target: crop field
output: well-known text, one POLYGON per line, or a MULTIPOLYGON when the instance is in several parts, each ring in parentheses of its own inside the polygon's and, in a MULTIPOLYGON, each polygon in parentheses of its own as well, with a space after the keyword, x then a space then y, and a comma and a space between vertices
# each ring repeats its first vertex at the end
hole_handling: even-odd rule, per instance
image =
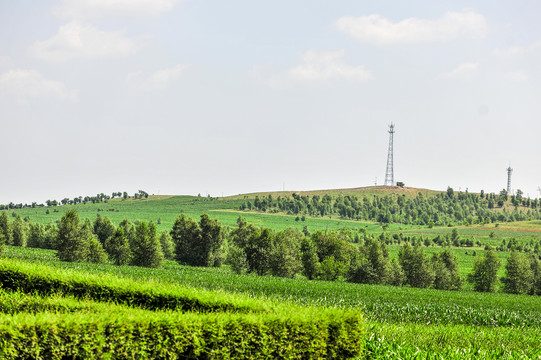
MULTIPOLYGON (((244 304, 244 308, 258 308, 287 306, 320 307, 327 309, 349 309, 363 312, 367 320, 364 341, 364 357, 370 358, 473 358, 538 358, 541 354, 538 345, 541 341, 541 297, 535 296, 478 293, 469 291, 457 292, 319 281, 310 281, 302 279, 287 279, 268 276, 238 275, 225 268, 202 268, 182 266, 168 260, 162 269, 150 269, 125 266, 102 265, 83 263, 66 263, 58 261, 51 250, 7 247, 1 269, 41 269, 42 276, 68 276, 79 281, 103 284, 97 279, 104 279, 108 283, 139 289, 143 294, 150 285, 158 294, 164 291, 175 294, 182 290, 190 296, 201 297, 203 293, 209 301, 234 304, 244 304)), ((84 312, 86 308, 104 305, 90 303, 87 295, 85 302, 67 306, 63 301, 76 301, 54 298, 27 298, 32 292, 27 295, 20 293, 15 297, 4 294, 0 295, 12 299, 4 312, 14 314, 18 303, 41 307, 59 307, 61 312, 74 306, 83 309, 76 312, 84 312)))
MULTIPOLYGON (((355 348, 340 348, 347 356, 361 358, 429 358, 433 359, 474 358, 508 358, 541 359, 541 296, 533 296, 474 292, 472 284, 465 282, 462 291, 448 291, 350 283, 341 281, 309 281, 301 276, 293 279, 249 274, 237 275, 227 266, 216 268, 182 266, 169 259, 158 269, 102 264, 60 262, 52 250, 6 246, 0 261, 0 269, 21 269, 25 273, 36 277, 35 266, 48 279, 105 285, 99 278, 107 279, 118 288, 139 289, 138 298, 145 298, 146 294, 169 299, 166 306, 150 306, 141 299, 139 304, 121 302, 118 297, 103 298, 71 293, 63 288, 53 293, 41 293, 35 290, 21 291, 22 286, 0 288, 0 313, 5 315, 0 323, 4 353, 0 357, 17 358, 19 349, 8 346, 8 337, 22 339, 31 335, 23 333, 30 328, 34 335, 44 327, 56 326, 67 340, 82 343, 84 339, 70 338, 67 334, 79 323, 97 342, 103 342, 102 331, 113 331, 119 339, 127 334, 113 327, 105 329, 99 324, 115 324, 125 317, 129 319, 127 328, 151 334, 151 324, 184 340, 175 345, 180 354, 214 354, 216 343, 209 342, 209 347, 190 348, 186 343, 205 340, 191 338, 186 334, 223 334, 224 328, 235 328, 240 334, 247 329, 238 326, 252 326, 250 331, 276 323, 282 331, 305 331, 300 339, 309 334, 315 321, 321 322, 322 339, 328 338, 326 331, 336 325, 330 318, 318 317, 311 323, 306 321, 318 309, 337 312, 331 316, 351 318, 363 313, 364 321, 341 332, 355 348), (180 303, 192 303, 211 302, 210 310, 187 309, 180 303), (293 319, 293 328, 288 328, 286 319, 292 308, 301 315, 293 319), (172 324, 194 324, 187 331, 172 324), (205 322, 220 325, 212 329, 205 328, 205 322), (357 334, 360 342, 351 341, 351 334, 357 334), (97 316, 98 312, 110 314, 103 317, 97 316), (259 313, 272 314, 269 319, 259 313)), ((531 246, 541 241, 541 220, 504 223, 475 224, 446 227, 379 223, 341 219, 337 215, 314 217, 238 210, 245 199, 267 194, 250 194, 223 198, 210 198, 190 196, 151 196, 147 199, 114 199, 107 202, 10 210, 9 213, 43 224, 55 222, 70 209, 76 209, 80 217, 94 220, 98 214, 109 217, 116 225, 124 219, 154 221, 159 231, 169 231, 180 213, 197 220, 203 212, 233 229, 240 215, 252 224, 278 230, 293 228, 310 232, 347 229, 355 233, 366 233, 377 237, 383 233, 388 239, 398 236, 422 238, 449 237, 455 229, 460 239, 473 240, 473 246, 463 247, 454 246, 446 247, 456 256, 462 279, 472 272, 475 258, 484 254, 486 246, 498 247, 511 240, 531 246)), ((133 357, 164 354, 162 339, 145 349, 125 345, 125 349, 87 349, 88 353, 102 351, 104 358, 117 351, 123 351, 133 357)), ((294 348, 291 343, 275 342, 271 336, 263 335, 252 344, 263 342, 263 354, 276 354, 276 347, 294 348)), ((388 246, 390 258, 397 258, 401 244, 394 240, 388 246)), ((315 355, 329 350, 329 340, 313 345, 315 355)), ((432 244, 423 248, 427 255, 442 251, 441 247, 432 244)), ((63 357, 51 351, 53 345, 48 343, 44 353, 44 358, 63 357)), ((496 251, 502 265, 510 252, 496 251)), ((362 194, 359 189, 346 189, 343 193, 362 194)), ((364 188, 368 194, 377 194, 378 188, 364 188)), ((219 340, 234 343, 238 338, 219 340)), ((498 275, 504 276, 503 265, 498 275)), ((424 196, 436 193, 427 191, 424 196)))

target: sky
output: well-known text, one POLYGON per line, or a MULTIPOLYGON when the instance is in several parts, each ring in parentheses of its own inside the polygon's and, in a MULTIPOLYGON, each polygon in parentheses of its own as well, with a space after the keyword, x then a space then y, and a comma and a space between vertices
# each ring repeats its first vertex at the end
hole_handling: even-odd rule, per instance
POLYGON ((394 178, 407 186, 443 190, 498 192, 507 186, 507 167, 513 167, 512 188, 532 197, 540 197, 541 63, 541 1, 464 1, 228 0, 0 0, 0 118, 1 140, 0 203, 27 203, 120 191, 221 196, 263 191, 334 189, 384 184, 390 123, 394 123, 394 178))

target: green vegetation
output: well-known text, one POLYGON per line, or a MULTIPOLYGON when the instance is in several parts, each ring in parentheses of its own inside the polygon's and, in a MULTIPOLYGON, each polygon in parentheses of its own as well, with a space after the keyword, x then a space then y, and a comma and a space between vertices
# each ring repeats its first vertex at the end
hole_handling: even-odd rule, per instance
POLYGON ((387 286, 281 278, 270 276, 238 275, 224 268, 199 268, 179 265, 175 262, 166 261, 163 268, 158 269, 86 263, 65 263, 57 260, 54 251, 15 247, 7 247, 3 262, 9 262, 18 268, 20 263, 27 263, 26 268, 30 271, 40 264, 39 273, 47 276, 46 268, 57 269, 71 278, 77 279, 74 274, 80 274, 79 280, 92 279, 91 283, 102 281, 108 286, 124 288, 125 285, 137 290, 161 293, 178 293, 180 283, 183 287, 208 291, 209 299, 223 296, 234 300, 241 296, 249 307, 258 304, 264 308, 294 303, 305 306, 362 310, 368 321, 364 341, 367 355, 411 358, 415 353, 422 357, 431 356, 449 358, 514 358, 522 355, 526 358, 537 358, 539 354, 538 344, 541 339, 540 321, 541 315, 541 297, 495 293, 462 292, 387 286))
MULTIPOLYGON (((15 319, 45 319, 45 312, 69 314, 91 328, 99 328, 99 316, 85 323, 87 309, 116 303, 111 319, 129 308, 148 313, 149 319, 172 316, 174 322, 193 332, 219 333, 187 325, 178 313, 178 309, 189 310, 188 316, 196 314, 242 323, 243 316, 256 317, 272 314, 279 324, 281 315, 291 311, 306 314, 315 306, 323 312, 344 309, 364 313, 368 321, 366 336, 362 340, 367 358, 537 358, 541 355, 536 345, 541 339, 541 296, 541 279, 541 220, 512 221, 536 216, 538 201, 507 195, 455 193, 451 188, 446 193, 425 192, 403 187, 381 190, 374 188, 330 193, 279 194, 255 194, 221 199, 196 197, 121 196, 100 201, 46 207, 24 207, 0 212, 0 252, 2 240, 7 243, 1 263, 9 263, 11 280, 2 280, 1 299, 10 299, 2 311, 15 319), (192 304, 204 298, 215 301, 230 300, 229 304, 257 304, 258 310, 212 307, 186 307, 182 301, 192 304), (352 216, 339 212, 356 198, 361 205, 367 197, 374 211, 352 216), (311 213, 308 206, 315 196, 330 199, 330 211, 324 215, 311 213), (266 198, 266 210, 240 211, 241 204, 254 203, 257 197, 260 206, 266 198), (297 213, 283 206, 296 206, 295 202, 308 204, 297 213), (379 216, 384 212, 393 215, 384 220, 365 216, 379 216), (417 220, 409 222, 406 215, 415 210, 417 220), (22 263, 21 271, 12 271, 22 263)), ((160 329, 181 338, 189 336, 173 326, 160 329)), ((126 326, 143 332, 139 317, 126 326)), ((193 317, 193 324, 201 324, 201 318, 193 317)), ((99 341, 101 335, 88 330, 99 341)), ((213 353, 207 347, 200 354, 213 353)))
POLYGON ((8 313, 0 321, 0 356, 5 359, 27 357, 63 358, 114 357, 126 358, 137 357, 165 357, 169 358, 212 357, 256 358, 275 357, 352 358, 361 355, 364 334, 360 312, 353 310, 327 309, 266 302, 241 296, 190 288, 169 284, 122 278, 104 274, 94 275, 77 270, 56 269, 46 266, 5 259, 0 264, 0 282, 3 288, 0 292, 0 297, 9 299, 0 309, 8 313), (10 296, 5 290, 16 291, 15 296, 10 296), (53 294, 52 298, 42 297, 53 294), (60 294, 67 298, 59 299, 60 294))

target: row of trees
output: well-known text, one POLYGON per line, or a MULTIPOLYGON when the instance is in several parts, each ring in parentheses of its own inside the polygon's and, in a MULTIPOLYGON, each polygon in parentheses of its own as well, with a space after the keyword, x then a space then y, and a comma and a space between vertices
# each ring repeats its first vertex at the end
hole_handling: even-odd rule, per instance
POLYGON ((332 196, 328 194, 321 196, 317 195, 311 196, 293 193, 291 197, 279 197, 275 199, 270 195, 263 198, 256 197, 253 201, 247 201, 240 206, 240 210, 254 210, 266 212, 285 212, 289 214, 298 215, 306 214, 312 216, 338 215, 347 219, 368 220, 383 223, 397 223, 423 225, 437 225, 441 226, 463 224, 515 221, 541 218, 541 213, 538 199, 523 198, 519 191, 512 198, 512 203, 516 206, 511 212, 506 209, 495 211, 495 205, 501 207, 507 199, 507 193, 504 189, 499 195, 493 194, 474 194, 460 191, 457 195, 452 188, 448 188, 447 192, 438 194, 434 196, 425 196, 421 193, 412 198, 408 198, 404 195, 393 195, 366 197, 360 198, 356 196, 344 195, 332 196), (519 205, 528 206, 526 211, 517 209, 519 205))
MULTIPOLYGON (((225 261, 236 273, 250 273, 292 278, 302 274, 309 280, 337 280, 369 284, 381 284, 452 290, 460 290, 464 283, 459 274, 459 264, 449 248, 427 257, 421 245, 408 242, 401 246, 397 258, 390 259, 385 239, 365 235, 355 244, 349 231, 318 231, 312 234, 303 233, 295 229, 288 229, 276 232, 268 228, 254 226, 239 217, 236 227, 230 231, 204 213, 198 222, 182 214, 176 220, 171 230, 159 234, 153 222, 138 221, 134 223, 124 219, 117 227, 106 217, 98 215, 92 224, 88 219, 81 221, 75 210, 70 210, 63 215, 57 226, 29 223, 26 231, 26 223, 18 217, 11 224, 5 212, 0 215, 0 251, 6 240, 9 245, 56 249, 59 260, 66 261, 110 262, 119 265, 132 265, 150 267, 159 267, 164 259, 174 259, 181 264, 193 266, 221 266, 225 261)), ((467 278, 477 291, 492 292, 497 288, 498 281, 502 280, 504 292, 541 295, 541 262, 536 254, 522 254, 517 251, 512 251, 505 266, 505 277, 498 279, 500 261, 493 250, 488 250, 485 255, 476 257, 472 273, 467 278)))
MULTIPOLYGON (((126 192, 113 192, 110 196, 103 193, 100 193, 94 196, 79 196, 72 199, 68 198, 64 198, 60 201, 54 200, 48 200, 43 204, 38 204, 37 202, 33 202, 30 204, 21 204, 23 203, 15 204, 12 201, 8 204, 0 204, 0 210, 6 210, 27 208, 46 207, 54 207, 62 205, 75 205, 79 204, 108 202, 108 200, 116 198, 120 198, 127 199, 131 196, 126 192)), ((148 198, 149 195, 146 191, 140 190, 132 195, 136 199, 148 198)))

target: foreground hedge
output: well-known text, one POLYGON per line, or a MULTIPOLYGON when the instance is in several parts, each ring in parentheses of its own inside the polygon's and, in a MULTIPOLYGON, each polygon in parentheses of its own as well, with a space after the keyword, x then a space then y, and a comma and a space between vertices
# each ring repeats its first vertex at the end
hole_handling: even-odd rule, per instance
POLYGON ((171 310, 209 312, 221 311, 236 312, 270 311, 269 305, 257 300, 220 292, 196 289, 149 281, 145 282, 124 278, 120 278, 105 274, 100 275, 88 274, 69 269, 58 269, 41 265, 25 263, 17 260, 4 259, 0 260, 0 287, 7 290, 44 295, 50 295, 59 293, 73 297, 112 302, 154 310, 171 310))
POLYGON ((316 312, 299 310, 289 314, 253 314, 154 312, 138 309, 118 310, 118 306, 109 303, 111 312, 103 314, 53 314, 49 313, 6 315, 0 320, 0 359, 64 359, 108 358, 115 359, 153 358, 183 359, 187 358, 210 359, 313 358, 327 358, 346 359, 360 356, 364 339, 362 320, 358 313, 347 311, 324 310, 316 312))

